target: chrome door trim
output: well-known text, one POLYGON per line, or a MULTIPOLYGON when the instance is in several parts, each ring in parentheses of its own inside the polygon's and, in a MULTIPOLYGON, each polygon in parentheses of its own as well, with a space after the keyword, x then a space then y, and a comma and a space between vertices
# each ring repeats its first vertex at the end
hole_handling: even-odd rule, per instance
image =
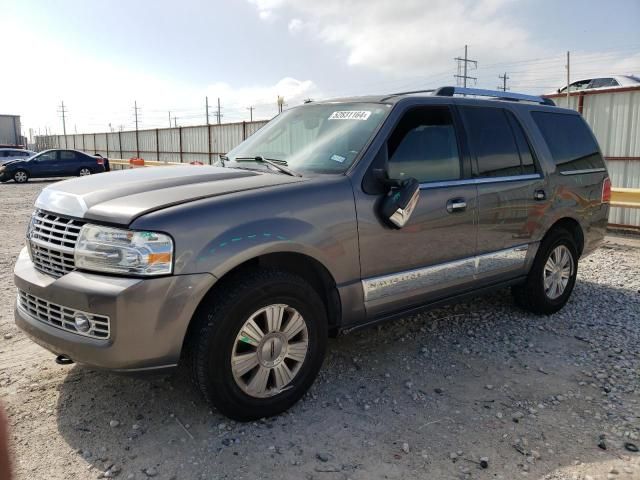
POLYGON ((482 184, 493 183, 499 183, 532 180, 543 178, 541 174, 527 174, 525 175, 521 175, 497 177, 488 177, 467 179, 447 181, 420 183, 420 189, 429 189, 447 187, 482 184))
POLYGON ((439 286, 454 282, 471 281, 490 272, 516 269, 524 266, 529 244, 522 244, 514 247, 427 267, 409 270, 387 275, 367 278, 361 281, 363 289, 365 303, 377 300, 386 297, 404 294, 408 291, 426 291, 437 290, 439 286))
POLYGON ((571 175, 575 175, 586 174, 595 173, 606 172, 606 168, 593 168, 591 169, 574 170, 568 171, 563 171, 559 173, 562 175, 568 176, 571 175))

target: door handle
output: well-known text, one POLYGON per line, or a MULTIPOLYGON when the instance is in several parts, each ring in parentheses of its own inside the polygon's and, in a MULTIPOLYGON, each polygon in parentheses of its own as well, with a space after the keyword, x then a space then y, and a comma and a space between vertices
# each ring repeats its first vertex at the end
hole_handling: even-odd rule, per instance
POLYGON ((534 191, 534 200, 541 201, 546 199, 546 194, 545 190, 541 189, 534 191))
POLYGON ((456 199, 451 199, 447 202, 447 206, 446 206, 448 213, 452 213, 461 212, 465 210, 466 210, 467 204, 465 199, 463 198, 454 198, 456 199))

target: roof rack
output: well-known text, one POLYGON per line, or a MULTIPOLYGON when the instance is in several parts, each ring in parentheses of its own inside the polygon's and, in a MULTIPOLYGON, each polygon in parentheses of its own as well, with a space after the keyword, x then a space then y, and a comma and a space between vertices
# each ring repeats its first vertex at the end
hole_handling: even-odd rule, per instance
POLYGON ((556 106, 552 99, 537 96, 510 92, 472 88, 446 86, 435 89, 428 89, 400 92, 391 94, 384 98, 383 101, 393 97, 412 94, 423 93, 430 93, 435 96, 469 95, 496 98, 501 100, 516 101, 526 101, 545 105, 556 106))
POLYGON ((432 95, 437 96, 469 95, 496 98, 501 100, 518 101, 525 101, 547 105, 555 106, 555 103, 550 99, 539 96, 523 94, 519 93, 502 91, 472 88, 456 87, 449 87, 442 87, 434 91, 432 95))

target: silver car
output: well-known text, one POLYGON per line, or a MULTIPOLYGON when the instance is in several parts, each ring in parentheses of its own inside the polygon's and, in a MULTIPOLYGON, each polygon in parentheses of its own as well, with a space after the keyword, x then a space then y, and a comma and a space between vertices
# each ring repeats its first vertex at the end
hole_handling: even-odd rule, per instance
POLYGON ((0 165, 12 160, 21 160, 26 159, 36 154, 36 152, 24 149, 12 148, 0 148, 0 165))
POLYGON ((323 362, 329 336, 508 286, 518 306, 538 314, 549 315, 564 307, 574 288, 579 261, 602 243, 607 223, 611 185, 600 150, 590 128, 576 111, 556 108, 550 100, 514 93, 444 87, 438 90, 314 102, 285 111, 225 156, 218 166, 133 169, 56 183, 45 188, 37 200, 27 233, 27 244, 15 264, 16 322, 33 340, 58 355, 58 361, 128 372, 164 371, 185 363, 206 399, 226 415, 241 421, 279 414, 299 400, 312 384, 323 362))

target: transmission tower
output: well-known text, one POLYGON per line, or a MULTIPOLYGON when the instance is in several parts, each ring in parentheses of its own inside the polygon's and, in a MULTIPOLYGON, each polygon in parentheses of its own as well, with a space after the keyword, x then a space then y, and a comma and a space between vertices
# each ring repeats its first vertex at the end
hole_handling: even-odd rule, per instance
POLYGON ((457 74, 453 76, 457 79, 458 86, 462 85, 463 87, 467 88, 467 80, 473 80, 475 84, 477 77, 468 76, 469 64, 472 64, 474 69, 478 68, 477 67, 477 61, 468 58, 468 47, 469 46, 465 45, 464 52, 464 58, 457 57, 453 59, 457 62, 457 74))

